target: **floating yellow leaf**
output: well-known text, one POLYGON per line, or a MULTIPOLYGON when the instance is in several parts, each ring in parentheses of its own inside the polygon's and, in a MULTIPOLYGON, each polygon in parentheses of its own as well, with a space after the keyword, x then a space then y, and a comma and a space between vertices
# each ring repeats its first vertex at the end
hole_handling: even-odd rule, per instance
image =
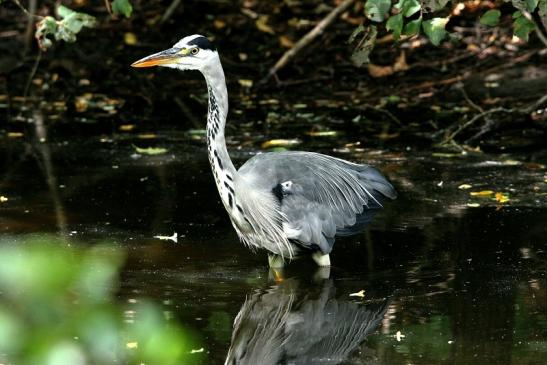
POLYGON ((294 46, 294 42, 291 39, 284 35, 283 35, 279 37, 279 42, 281 46, 282 47, 287 48, 291 48, 294 46))
POLYGON ((363 298, 365 295, 365 290, 361 290, 358 292, 349 294, 350 297, 358 297, 363 298))
POLYGON ((139 134, 138 137, 140 139, 152 139, 156 138, 156 134, 152 133, 142 133, 144 134, 139 134))
POLYGON ((7 202, 9 200, 6 196, 0 195, 0 203, 7 202))
POLYGON ((469 207, 476 208, 476 207, 480 207, 480 204, 478 203, 467 203, 468 208, 469 207))
POLYGON ((284 147, 297 145, 301 143, 301 141, 297 139, 273 139, 262 143, 261 147, 264 149, 275 147, 284 147))
POLYGON ((397 331, 394 337, 395 337, 398 342, 400 342, 403 338, 407 337, 400 332, 402 331, 397 331))
POLYGON ((134 349, 138 348, 138 342, 128 342, 126 345, 126 347, 130 349, 134 349))
POLYGON ((253 80, 247 79, 239 79, 238 82, 242 87, 251 88, 253 85, 253 80))
POLYGON ((137 37, 134 33, 130 32, 126 32, 125 34, 124 32, 124 40, 125 44, 129 45, 133 45, 137 44, 138 40, 137 37))
POLYGON ((472 188, 472 185, 468 184, 463 184, 459 186, 458 185, 458 189, 465 190, 472 188))
POLYGON ((311 131, 307 133, 307 134, 313 137, 330 137, 337 136, 339 132, 335 131, 311 131))
POLYGON ((508 195, 500 192, 497 192, 495 195, 495 200, 500 203, 504 203, 510 200, 508 195))
POLYGON ((275 33, 272 27, 267 24, 268 20, 269 17, 265 15, 261 16, 259 16, 255 23, 256 26, 260 31, 271 34, 275 34, 275 33))
POLYGON ((155 147, 141 148, 134 146, 136 152, 140 154, 155 155, 163 154, 167 152, 167 149, 159 147, 155 147))
POLYGON ((123 124, 125 125, 120 125, 119 128, 120 131, 130 131, 134 129, 135 127, 135 125, 133 124, 123 124))
POLYGON ((226 27, 226 22, 224 20, 216 18, 213 22, 213 26, 217 29, 222 29, 226 27))
POLYGON ((485 190, 481 191, 475 192, 470 192, 470 195, 473 196, 485 197, 490 196, 494 194, 494 191, 490 190, 485 190))
POLYGON ((23 137, 23 133, 19 132, 8 132, 7 134, 8 138, 19 138, 23 137))
POLYGON ((204 352, 204 348, 203 347, 199 349, 192 349, 190 353, 192 354, 196 353, 200 353, 204 352))

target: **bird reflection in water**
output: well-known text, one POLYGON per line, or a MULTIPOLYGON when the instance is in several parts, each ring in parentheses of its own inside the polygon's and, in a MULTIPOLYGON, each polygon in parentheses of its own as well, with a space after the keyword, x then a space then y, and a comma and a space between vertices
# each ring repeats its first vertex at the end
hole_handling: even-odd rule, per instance
POLYGON ((378 303, 364 305, 344 298, 335 298, 336 289, 332 279, 322 279, 315 287, 303 289, 299 280, 292 278, 283 281, 268 289, 256 292, 246 299, 234 321, 231 344, 225 364, 271 365, 276 364, 338 364, 344 361, 364 340, 367 336, 375 331, 382 320, 388 307, 388 299, 378 303))

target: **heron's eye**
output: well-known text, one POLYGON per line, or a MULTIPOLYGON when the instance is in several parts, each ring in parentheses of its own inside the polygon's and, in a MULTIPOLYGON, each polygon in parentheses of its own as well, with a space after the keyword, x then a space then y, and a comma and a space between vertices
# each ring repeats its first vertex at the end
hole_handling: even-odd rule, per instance
POLYGON ((192 48, 194 49, 190 49, 192 50, 190 51, 192 55, 196 55, 199 51, 199 48, 192 48))

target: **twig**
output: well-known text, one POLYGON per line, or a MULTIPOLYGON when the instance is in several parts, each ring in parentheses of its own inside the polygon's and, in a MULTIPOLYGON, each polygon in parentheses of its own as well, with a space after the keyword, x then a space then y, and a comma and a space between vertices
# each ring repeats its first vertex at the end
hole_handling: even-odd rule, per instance
POLYGON ((34 77, 38 68, 40 60, 41 60, 42 52, 43 51, 39 51, 36 59, 30 74, 29 75, 26 85, 24 90, 23 97, 26 101, 26 98, 28 94, 32 80, 34 77))
MULTIPOLYGON (((28 11, 19 4, 20 8, 28 15, 26 30, 25 33, 25 45, 23 55, 26 55, 31 46, 33 41, 34 25, 34 17, 36 12, 37 6, 37 0, 29 0, 29 9, 28 11)), ((17 3, 20 2, 17 0, 13 0, 17 3)))
POLYGON ((160 19, 160 24, 162 24, 169 20, 178 6, 180 5, 181 1, 182 0, 173 0, 162 16, 161 21, 160 19))
POLYGON ((333 21, 353 4, 355 0, 344 0, 330 12, 310 31, 295 44, 294 47, 285 52, 282 56, 270 70, 260 83, 264 84, 281 69, 287 65, 295 56, 325 31, 327 27, 331 25, 333 21))
POLYGON ((534 29, 536 34, 545 47, 547 47, 547 38, 543 33, 536 22, 528 11, 524 9, 519 9, 526 19, 533 23, 534 25, 534 29))
POLYGON ((390 111, 380 108, 374 106, 369 104, 366 104, 361 107, 364 109, 371 109, 387 116, 388 117, 397 124, 400 125, 402 125, 401 121, 396 117, 390 111))
POLYGON ((105 6, 107 10, 107 11, 111 16, 112 14, 112 9, 111 5, 110 0, 104 0, 105 6))
POLYGON ((484 112, 484 109, 471 100, 468 95, 463 85, 461 85, 460 90, 461 91, 463 96, 467 103, 479 112, 482 113, 484 112))
POLYGON ((12 0, 26 15, 30 17, 32 16, 28 10, 21 4, 19 0, 12 0))
POLYGON ((480 119, 493 114, 503 112, 509 113, 513 113, 518 111, 514 109, 510 109, 499 107, 478 114, 468 121, 459 127, 447 137, 445 139, 443 143, 448 142, 452 140, 460 133, 467 128, 472 125, 480 119))

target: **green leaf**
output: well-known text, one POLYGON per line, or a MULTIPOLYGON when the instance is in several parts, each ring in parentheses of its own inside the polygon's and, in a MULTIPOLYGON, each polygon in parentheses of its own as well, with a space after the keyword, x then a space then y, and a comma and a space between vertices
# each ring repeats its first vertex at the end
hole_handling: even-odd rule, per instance
POLYGON ((530 32, 532 32, 535 28, 535 24, 523 16, 522 16, 515 18, 513 25, 513 31, 516 36, 523 40, 528 41, 530 32))
POLYGON ((534 12, 538 4, 538 0, 525 0, 526 6, 529 12, 534 12))
POLYGON ((547 30, 547 0, 541 0, 539 1, 538 14, 543 25, 547 30))
POLYGON ((391 16, 388 20, 386 24, 387 31, 388 30, 392 30, 394 39, 397 40, 399 39, 403 28, 403 15, 404 14, 400 13, 399 14, 391 16))
POLYGON ((405 25, 402 33, 405 35, 410 36, 417 35, 419 32, 422 20, 421 16, 420 18, 413 20, 409 22, 405 25))
POLYGON ((365 4, 365 13, 368 18, 373 21, 377 22, 381 22, 387 18, 389 11, 391 7, 391 0, 368 0, 365 4))
POLYGON ((491 9, 484 13, 482 17, 480 19, 480 23, 484 25, 491 26, 496 26, 499 22, 499 18, 500 20, 501 13, 499 10, 495 9, 491 9))
POLYGON ((448 2, 450 0, 422 0, 423 8, 424 12, 435 12, 444 8, 448 2))
POLYGON ((405 17, 410 17, 419 11, 420 11, 421 7, 420 3, 416 0, 404 0, 402 8, 402 12, 405 17))
POLYGON ((357 46, 354 50, 351 57, 352 63, 358 67, 369 62, 369 55, 374 47, 375 42, 377 34, 376 26, 371 25, 366 28, 365 33, 361 40, 357 46))
POLYGON ((529 12, 533 12, 537 6, 538 4, 538 0, 511 0, 512 5, 516 8, 520 10, 528 10, 529 12))
POLYGON ((445 37, 447 33, 445 27, 449 19, 450 18, 434 18, 425 21, 421 24, 425 33, 428 37, 433 45, 438 46, 445 37))
POLYGON ((112 3, 112 11, 117 15, 123 15, 127 18, 131 16, 133 8, 129 0, 114 0, 112 3))

